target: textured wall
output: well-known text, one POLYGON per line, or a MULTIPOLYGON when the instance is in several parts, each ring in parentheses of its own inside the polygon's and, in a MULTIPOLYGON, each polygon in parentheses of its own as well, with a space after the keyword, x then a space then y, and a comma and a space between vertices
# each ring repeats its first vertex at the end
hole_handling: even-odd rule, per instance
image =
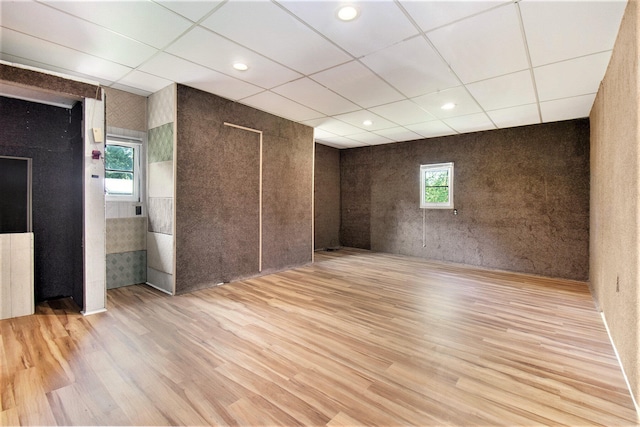
POLYGON ((80 103, 72 110, 18 100, 0 97, 0 115, 2 122, 0 129, 0 155, 32 158, 32 200, 35 270, 35 297, 37 301, 63 296, 75 296, 78 305, 82 306, 82 197, 82 168, 83 150, 81 134, 82 110, 80 103))
POLYGON ((356 149, 340 150, 340 188, 341 206, 340 241, 341 245, 365 249, 371 249, 371 187, 372 147, 365 147, 356 149))
POLYGON ((171 85, 149 96, 147 122, 149 127, 147 153, 147 205, 148 223, 147 246, 147 282, 170 293, 175 293, 174 262, 174 195, 175 187, 174 180, 175 120, 176 86, 171 85))
MULTIPOLYGON (((136 216, 136 206, 142 207, 142 213, 146 212, 144 199, 145 195, 146 169, 145 165, 141 163, 141 202, 121 202, 110 200, 106 200, 106 285, 108 289, 147 282, 146 240, 147 226, 147 216, 136 216)), ((147 127, 147 98, 126 92, 110 88, 105 88, 106 98, 106 120, 108 133, 125 137, 140 138, 143 143, 141 152, 144 156, 147 127)))
POLYGON ((639 167, 640 155, 640 8, 637 0, 631 0, 627 6, 609 66, 597 95, 591 114, 591 209, 590 280, 594 295, 605 317, 636 401, 640 401, 640 277, 638 269, 640 254, 640 237, 638 233, 640 208, 638 195, 640 191, 639 167))
POLYGON ((341 244, 348 246, 366 247, 367 235, 356 235, 354 241, 349 238, 356 231, 369 234, 371 250, 416 256, 432 259, 551 276, 586 280, 588 276, 589 178, 589 127, 587 119, 500 130, 348 150, 342 155, 342 188, 350 202, 343 206, 343 231, 341 244), (419 166, 426 163, 455 162, 454 200, 458 215, 451 210, 419 208, 419 166), (370 209, 370 226, 365 220, 370 209))
POLYGON ((106 110, 107 108, 106 121, 108 126, 144 132, 148 131, 146 123, 147 119, 147 98, 142 96, 110 88, 105 88, 106 98, 106 110))
POLYGON ((263 272, 299 265, 311 261, 312 251, 312 190, 313 132, 310 128, 198 90, 178 85, 176 207, 176 292, 181 293, 223 282, 258 274, 259 133, 224 126, 225 122, 263 131, 263 227, 262 232, 263 272))
POLYGON ((320 144, 315 144, 314 186, 314 249, 322 249, 335 247, 340 245, 340 150, 320 144))

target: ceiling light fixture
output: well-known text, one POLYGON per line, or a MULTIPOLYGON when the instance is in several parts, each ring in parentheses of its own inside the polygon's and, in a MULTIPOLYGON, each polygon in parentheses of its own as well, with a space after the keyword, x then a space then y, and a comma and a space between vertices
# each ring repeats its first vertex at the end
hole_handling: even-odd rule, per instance
POLYGON ((449 102, 450 103, 446 103, 441 106, 441 109, 446 110, 450 110, 455 108, 456 106, 456 104, 449 102))
POLYGON ((237 62, 233 64, 233 68, 239 71, 244 71, 248 70, 248 66, 245 63, 237 62))
POLYGON ((365 126, 371 126, 373 123, 373 121, 371 120, 364 120, 362 124, 365 126))
POLYGON ((355 19, 358 15, 359 13, 357 8, 353 6, 349 5, 341 6, 337 13, 338 18, 343 21, 351 21, 355 19))

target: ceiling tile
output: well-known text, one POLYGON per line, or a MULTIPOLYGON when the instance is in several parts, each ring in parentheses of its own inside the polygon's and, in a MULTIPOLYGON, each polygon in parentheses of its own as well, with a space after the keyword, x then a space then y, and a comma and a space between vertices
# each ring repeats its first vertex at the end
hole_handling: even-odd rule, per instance
POLYGON ((414 140, 423 138, 422 136, 414 132, 409 130, 404 127, 395 127, 393 128, 385 129, 373 132, 389 139, 397 142, 414 140))
POLYGON ((139 89, 139 88, 126 85, 119 83, 113 83, 108 87, 131 93, 145 97, 147 97, 154 93, 154 92, 146 90, 139 89))
POLYGON ((229 38, 274 60, 304 74, 309 74, 320 71, 351 60, 350 56, 293 16, 284 9, 271 2, 261 1, 256 2, 238 1, 229 1, 200 24, 218 33, 229 38), (272 30, 277 27, 277 31, 272 30))
POLYGON ((408 100, 407 100, 397 102, 370 108, 369 110, 386 119, 400 125, 406 125, 435 120, 435 116, 425 111, 413 102, 408 100))
POLYGON ((433 121, 405 126, 406 128, 427 138, 457 134, 457 132, 443 122, 438 120, 439 121, 433 121))
POLYGON ((375 145, 391 143, 395 142, 395 141, 380 135, 370 132, 364 132, 354 135, 350 135, 349 138, 362 143, 369 145, 375 145))
POLYGON ((155 76, 138 70, 135 70, 130 73, 117 82, 121 84, 139 88, 149 92, 154 93, 166 87, 172 83, 172 81, 164 78, 155 76))
POLYGON ((448 24, 460 19, 476 14, 494 7, 505 2, 505 0, 487 1, 478 0, 472 1, 458 1, 424 0, 420 1, 410 0, 399 0, 403 7, 407 10, 423 31, 428 31, 448 24))
POLYGON ((535 68, 534 73, 540 101, 544 101, 581 95, 597 92, 600 83, 606 71, 609 61, 611 53, 609 51, 597 54, 535 68))
POLYGON ((198 27, 190 31, 165 50, 175 55, 223 73, 231 75, 240 79, 264 88, 269 88, 280 85, 303 76, 258 54, 209 31, 198 27), (250 67, 247 71, 238 71, 233 69, 234 62, 243 62, 250 67))
POLYGON ((205 1, 199 0, 152 0, 157 3, 189 19, 195 23, 207 15, 211 11, 222 4, 224 0, 209 0, 205 1))
POLYGON ((316 142, 336 148, 344 149, 345 148, 352 148, 366 146, 367 144, 344 137, 335 137, 324 138, 316 142))
POLYGON ((533 66, 538 66, 567 59, 612 49, 614 44, 627 1, 623 0, 593 1, 540 1, 524 0, 519 3, 525 32, 533 66))
POLYGON ((279 116, 295 121, 303 121, 313 119, 322 115, 320 113, 305 107, 297 103, 272 92, 265 91, 256 95, 243 99, 242 103, 279 116))
POLYGON ((355 61, 312 75, 312 79, 329 88, 341 94, 348 99, 362 107, 366 108, 401 100, 403 96, 364 66, 356 61, 355 61))
POLYGON ((373 131, 388 128, 395 127, 395 124, 367 110, 359 110, 359 111, 333 116, 337 119, 343 121, 359 128, 365 131, 373 131), (364 120, 369 120, 373 123, 368 126, 363 124, 364 120))
POLYGON ((360 13, 358 17, 352 21, 344 22, 337 19, 338 8, 345 2, 329 0, 317 1, 282 0, 278 2, 331 40, 355 56, 359 57, 401 41, 417 34, 417 30, 407 18, 399 7, 393 1, 378 1, 354 2, 360 13))
POLYGON ((566 120, 577 118, 589 117, 589 115, 595 99, 595 94, 591 94, 580 96, 550 101, 540 103, 543 122, 550 122, 566 120))
POLYGON ((428 37, 461 80, 466 83, 477 81, 522 70, 529 67, 516 8, 512 3, 438 29, 428 33, 428 37))
POLYGON ((457 78, 422 36, 418 36, 394 45, 361 58, 362 62, 401 92, 408 97, 413 97, 461 85, 457 78))
POLYGON ((320 129, 338 136, 346 136, 359 133, 363 131, 359 128, 351 125, 336 119, 330 117, 320 118, 321 119, 307 120, 302 123, 315 128, 320 129))
POLYGON ((496 110, 486 112, 498 128, 506 128, 540 123, 540 116, 538 110, 537 104, 531 104, 496 110))
POLYGON ((192 23, 186 19, 153 2, 147 1, 96 1, 73 1, 43 0, 47 5, 94 23, 118 33, 157 48, 163 48, 190 27, 192 23), (123 8, 126 8, 126 13, 122 13, 123 8))
POLYGON ((111 82, 116 81, 131 71, 131 68, 71 49, 34 37, 4 28, 0 28, 1 49, 2 53, 16 57, 28 58, 42 68, 51 70, 55 68, 69 74, 83 75, 95 79, 111 82))
POLYGON ((484 113, 479 113, 470 115, 448 118, 443 120, 446 124, 460 133, 480 131, 494 129, 496 128, 488 116, 484 113))
POLYGON ((309 106, 313 105, 315 110, 319 111, 327 115, 333 115, 358 110, 360 107, 332 91, 312 80, 308 78, 303 78, 272 89, 273 91, 280 94, 301 104, 309 106))
POLYGON ((527 70, 466 85, 467 89, 478 102, 484 110, 492 110, 533 103, 535 103, 536 99, 530 71, 527 70))
POLYGON ((413 101, 436 117, 441 118, 458 116, 481 112, 482 110, 474 100, 468 93, 463 86, 414 98, 413 101), (456 107, 449 110, 444 110, 440 107, 447 103, 454 103, 456 107))
POLYGON ((318 128, 314 128, 314 138, 317 139, 327 138, 331 137, 335 137, 337 135, 334 135, 334 134, 318 128))
POLYGON ((262 89, 247 83, 233 78, 166 53, 161 53, 143 65, 139 70, 159 77, 201 89, 225 97, 233 99, 238 99, 256 93, 262 89))
POLYGON ((153 48, 108 30, 99 26, 74 17, 40 3, 30 2, 6 2, 2 1, 2 26, 23 33, 86 53, 130 67, 136 67, 158 51, 153 48))

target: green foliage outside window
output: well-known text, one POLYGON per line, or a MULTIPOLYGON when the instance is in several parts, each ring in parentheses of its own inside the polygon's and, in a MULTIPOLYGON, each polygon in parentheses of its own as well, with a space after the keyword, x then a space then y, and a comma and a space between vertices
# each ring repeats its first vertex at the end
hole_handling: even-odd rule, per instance
POLYGON ((130 147, 114 145, 107 145, 105 151, 105 160, 106 178, 117 179, 133 180, 134 164, 134 149, 130 147))
POLYGON ((449 181, 448 170, 436 170, 432 171, 425 171, 424 176, 425 188, 425 202, 432 203, 445 203, 449 201, 449 181))

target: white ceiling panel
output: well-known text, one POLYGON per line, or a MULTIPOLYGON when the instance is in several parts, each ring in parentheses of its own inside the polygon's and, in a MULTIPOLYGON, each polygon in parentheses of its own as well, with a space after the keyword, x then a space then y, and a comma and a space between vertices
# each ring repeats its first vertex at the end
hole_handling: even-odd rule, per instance
POLYGON ((461 85, 458 78, 453 74, 447 65, 422 36, 418 36, 394 45, 361 58, 361 61, 377 74, 391 84, 407 97, 413 97, 461 85))
POLYGON ((221 5, 225 1, 221 0, 209 0, 205 1, 201 0, 152 0, 155 2, 168 9, 169 9, 194 22, 198 21, 209 14, 213 10, 221 5))
POLYGON ((351 60, 350 56, 279 6, 270 2, 259 2, 235 1, 231 0, 225 4, 201 24, 215 32, 236 41, 241 44, 304 74, 309 74, 320 71, 351 60), (277 31, 272 30, 277 27, 277 31))
POLYGON ((326 131, 322 129, 316 128, 314 128, 314 138, 317 139, 328 138, 337 136, 332 133, 326 131))
POLYGON ((468 83, 510 73, 528 68, 528 62, 516 8, 515 4, 508 4, 489 11, 463 20, 428 33, 428 37, 464 83, 468 83))
POLYGON ((0 28, 0 38, 2 42, 0 46, 2 53, 16 57, 28 58, 46 69, 66 70, 63 72, 80 74, 84 76, 91 76, 95 79, 112 82, 121 78, 131 71, 131 68, 118 64, 59 45, 5 28, 0 28))
POLYGON ((308 78, 303 78, 286 84, 273 89, 273 91, 297 102, 304 105, 313 105, 314 109, 328 115, 340 114, 353 111, 358 110, 360 107, 332 91, 312 80, 308 78))
POLYGON ((627 0, 354 0, 360 16, 348 23, 337 19, 338 0, 0 0, 0 59, 95 81, 100 84, 146 96, 176 81, 317 128, 318 138, 330 138, 332 146, 351 147, 423 137, 427 138, 486 129, 586 117, 605 72, 627 0), (233 69, 234 62, 244 62, 249 68, 244 72, 233 69), (457 107, 444 111, 440 107, 451 101, 457 107), (362 124, 368 114, 374 125, 367 127, 362 124))
POLYGON ((400 125, 406 125, 435 120, 435 116, 425 111, 413 102, 408 100, 393 103, 370 108, 369 110, 386 119, 400 125))
POLYGON ((580 96, 550 101, 540 103, 543 122, 550 122, 588 117, 594 101, 595 99, 595 94, 591 94, 580 96))
POLYGON ((612 49, 615 41, 623 13, 627 4, 627 0, 587 1, 546 1, 524 0, 519 3, 533 67, 612 49))
POLYGON ((357 61, 353 61, 346 64, 310 76, 312 79, 342 95, 351 101, 362 107, 366 108, 401 100, 404 97, 383 80, 357 61))
POLYGON ((468 1, 424 0, 420 1, 410 0, 400 0, 401 4, 411 15, 423 31, 429 31, 438 27, 446 25, 463 18, 468 17, 497 6, 509 0, 484 1, 480 0, 468 1))
POLYGON ((484 110, 493 110, 528 104, 537 102, 530 71, 525 69, 524 71, 519 72, 466 85, 468 89, 484 110))
POLYGON ((361 133, 362 129, 346 123, 337 119, 329 117, 304 121, 303 124, 326 131, 337 136, 346 136, 361 133))
POLYGON ((531 104, 525 105, 491 111, 486 112, 498 128, 506 128, 540 123, 540 116, 537 104, 531 104))
POLYGON ((282 0, 278 2, 288 9, 328 38, 336 43, 354 56, 359 57, 391 45, 418 34, 418 30, 410 22, 399 7, 393 1, 374 1, 352 2, 359 11, 359 16, 352 21, 346 22, 340 21, 337 17, 338 8, 345 2, 328 0, 307 1, 293 0, 282 0))
POLYGON ((481 109, 463 86, 418 97, 413 99, 414 102, 429 112, 434 116, 438 118, 442 118, 458 116, 481 112, 481 109), (455 104, 455 108, 447 110, 441 108, 444 104, 451 103, 455 104))
POLYGON ((123 35, 157 48, 162 48, 179 36, 191 26, 192 22, 151 1, 108 1, 102 0, 78 1, 43 0, 47 5, 104 27, 123 35), (120 9, 124 5, 127 9, 127 13, 123 14, 120 9))
POLYGON ((485 113, 478 113, 465 116, 461 116, 444 119, 443 120, 446 124, 458 132, 463 133, 487 130, 495 129, 496 127, 490 119, 485 113))
POLYGON ((322 114, 272 92, 265 91, 256 95, 243 99, 242 102, 248 105, 294 121, 304 121, 316 118, 322 115, 322 114))
POLYGON ((438 120, 439 121, 433 121, 405 126, 405 127, 414 132, 421 135, 426 138, 436 137, 457 134, 457 132, 443 122, 438 120))
POLYGON ((333 137, 324 138, 316 142, 336 148, 353 148, 358 147, 367 146, 368 144, 357 141, 344 137, 337 136, 333 137))
POLYGON ((42 4, 29 1, 15 2, 8 2, 2 1, 2 26, 38 38, 124 65, 135 68, 158 51, 154 48, 113 32, 97 25, 72 16, 42 4))
POLYGON ((209 31, 202 28, 194 28, 176 42, 166 49, 167 52, 223 73, 232 75, 237 78, 264 88, 269 88, 280 85, 292 80, 302 77, 300 74, 274 62, 252 51, 209 31), (235 62, 241 62, 248 65, 249 69, 245 71, 238 71, 233 68, 235 62))
POLYGON ((236 99, 256 93, 261 89, 242 81, 238 80, 204 67, 165 53, 161 53, 145 64, 139 70, 165 79, 212 92, 231 99, 236 99))
POLYGON ((540 101, 544 101, 587 94, 596 92, 601 81, 606 71, 610 57, 610 51, 597 54, 535 68, 534 71, 540 101))
POLYGON ((150 93, 154 93, 170 85, 173 81, 137 70, 135 70, 127 75, 119 81, 119 83, 140 89, 150 93))
POLYGON ((367 110, 359 110, 359 111, 333 116, 336 118, 359 128, 365 131, 374 131, 387 128, 395 127, 397 125, 367 110), (364 121, 371 121, 371 125, 365 125, 364 121))
POLYGON ((409 130, 404 127, 395 127, 393 128, 385 129, 373 132, 375 133, 396 142, 415 140, 423 137, 415 132, 409 130))
POLYGON ((365 132, 353 135, 350 135, 348 138, 368 145, 375 145, 391 143, 396 142, 391 139, 385 137, 371 132, 365 132))

